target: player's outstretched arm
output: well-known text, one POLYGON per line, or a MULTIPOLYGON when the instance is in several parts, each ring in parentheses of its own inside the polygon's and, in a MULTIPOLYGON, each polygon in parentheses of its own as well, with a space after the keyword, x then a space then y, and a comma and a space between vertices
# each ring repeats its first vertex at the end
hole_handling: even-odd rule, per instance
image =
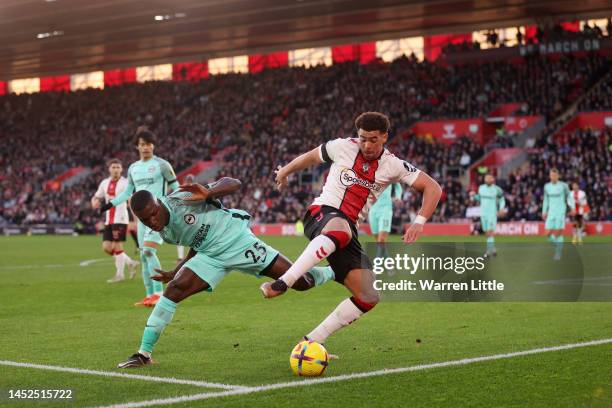
POLYGON ((294 173, 319 164, 323 163, 319 151, 319 147, 314 149, 297 157, 285 166, 279 166, 275 172, 276 174, 275 180, 277 184, 277 188, 281 190, 288 185, 288 176, 294 173))
POLYGON ((420 172, 417 178, 412 185, 413 188, 422 193, 423 197, 422 204, 417 217, 413 224, 407 229, 403 237, 403 241, 406 243, 411 243, 416 241, 420 236, 422 232, 424 223, 432 216, 436 209, 441 196, 442 190, 440 186, 437 182, 424 172, 420 172))
POLYGON ((193 203, 207 200, 208 199, 216 199, 233 193, 237 191, 241 188, 241 182, 240 180, 228 177, 224 177, 208 185, 208 188, 197 183, 182 185, 179 187, 179 191, 190 192, 191 196, 183 198, 183 201, 191 202, 193 203))

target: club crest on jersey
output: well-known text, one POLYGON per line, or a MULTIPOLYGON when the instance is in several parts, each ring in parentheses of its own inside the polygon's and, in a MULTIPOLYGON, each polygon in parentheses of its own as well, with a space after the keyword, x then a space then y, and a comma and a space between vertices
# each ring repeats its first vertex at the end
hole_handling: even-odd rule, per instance
POLYGON ((192 214, 187 214, 184 216, 184 220, 186 224, 190 225, 194 224, 195 220, 195 216, 192 214))
POLYGON ((363 163, 362 168, 363 172, 366 172, 367 173, 370 167, 368 163, 363 163))
POLYGON ((154 173, 156 169, 157 168, 153 165, 149 166, 151 167, 148 167, 147 171, 150 173, 154 173))
POLYGON ((380 185, 375 183, 369 182, 368 180, 364 180, 358 177, 358 176, 354 170, 349 168, 346 168, 341 171, 340 176, 340 181, 344 186, 349 187, 355 184, 360 185, 371 190, 378 191, 380 190, 380 185))

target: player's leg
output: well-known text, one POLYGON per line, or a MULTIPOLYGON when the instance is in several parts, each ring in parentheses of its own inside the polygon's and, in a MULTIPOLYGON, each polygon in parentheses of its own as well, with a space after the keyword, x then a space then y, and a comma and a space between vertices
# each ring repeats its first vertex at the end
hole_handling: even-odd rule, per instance
POLYGON ((142 366, 152 363, 151 354, 155 345, 158 341, 164 329, 171 321, 175 313, 178 303, 192 295, 210 288, 210 285, 188 267, 183 267, 177 274, 171 282, 169 282, 166 289, 152 311, 147 321, 143 334, 140 347, 138 352, 117 366, 119 368, 129 368, 142 366))
POLYGON ((151 287, 152 293, 144 304, 144 306, 153 306, 160 298, 163 292, 163 283, 151 279, 152 276, 156 275, 155 269, 161 269, 161 264, 157 255, 158 244, 155 242, 145 240, 142 247, 143 252, 146 259, 146 269, 144 273, 148 276, 151 283, 151 287))
POLYGON ((140 301, 134 304, 137 306, 144 306, 148 300, 153 294, 153 282, 149 275, 148 258, 145 254, 144 247, 144 241, 145 231, 147 227, 138 220, 137 229, 138 237, 138 241, 140 249, 140 256, 141 274, 143 279, 143 283, 145 290, 145 297, 140 301))
POLYGON ((555 248, 554 259, 555 260, 560 260, 562 255, 562 251, 564 240, 563 230, 559 228, 560 229, 552 230, 552 235, 556 237, 554 241, 555 248))
MULTIPOLYGON (((334 274, 331 266, 325 267, 313 267, 295 282, 296 283, 291 288, 298 291, 304 291, 323 284, 334 279, 334 274)), ((292 264, 283 254, 279 253, 276 257, 273 263, 265 269, 259 274, 274 279, 278 279, 290 268, 292 264)))
POLYGON ((391 230, 392 214, 392 210, 388 210, 378 215, 379 224, 379 228, 377 236, 377 248, 376 257, 382 257, 386 258, 390 256, 389 255, 386 246, 386 242, 389 234, 391 230))
POLYGON ((265 297, 275 297, 285 292, 287 288, 291 286, 305 273, 320 262, 333 254, 336 250, 344 248, 350 243, 353 232, 347 220, 338 215, 338 210, 330 209, 325 212, 321 210, 313 215, 309 213, 306 218, 305 232, 311 239, 311 241, 289 270, 273 283, 267 282, 261 288, 265 297))
POLYGON ((351 297, 344 300, 313 330, 305 336, 307 339, 316 341, 320 343, 324 343, 330 335, 349 325, 369 311, 374 308, 379 301, 379 294, 374 288, 374 275, 372 271, 368 269, 352 269, 346 276, 343 283, 351 293, 351 297))

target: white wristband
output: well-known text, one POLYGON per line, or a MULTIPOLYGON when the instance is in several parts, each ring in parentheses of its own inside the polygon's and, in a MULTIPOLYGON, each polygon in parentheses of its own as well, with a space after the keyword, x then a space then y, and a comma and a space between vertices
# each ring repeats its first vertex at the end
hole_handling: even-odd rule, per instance
POLYGON ((421 215, 417 215, 417 216, 414 221, 415 224, 419 224, 423 225, 427 222, 427 218, 421 215))

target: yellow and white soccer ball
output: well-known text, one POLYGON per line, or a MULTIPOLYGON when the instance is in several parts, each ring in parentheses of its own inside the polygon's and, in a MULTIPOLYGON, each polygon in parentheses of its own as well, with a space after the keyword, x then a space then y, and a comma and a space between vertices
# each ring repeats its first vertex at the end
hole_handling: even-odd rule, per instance
POLYGON ((329 362, 329 356, 327 351, 324 346, 314 341, 304 340, 297 344, 293 349, 290 356, 290 365, 292 370, 295 375, 312 377, 322 375, 325 371, 329 362))

